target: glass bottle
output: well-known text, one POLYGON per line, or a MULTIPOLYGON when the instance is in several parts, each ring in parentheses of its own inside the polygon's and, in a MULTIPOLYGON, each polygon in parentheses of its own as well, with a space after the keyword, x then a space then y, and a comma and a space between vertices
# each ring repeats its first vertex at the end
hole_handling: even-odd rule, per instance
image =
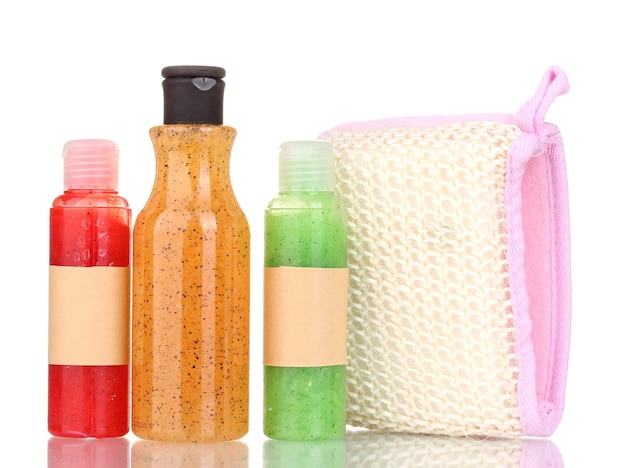
POLYGON ((140 438, 164 441, 212 441, 237 439, 246 434, 248 426, 249 348, 249 246, 250 236, 248 222, 235 197, 230 180, 230 155, 236 132, 234 128, 222 125, 223 69, 217 67, 175 66, 163 68, 164 125, 151 128, 150 133, 156 156, 156 175, 151 195, 136 220, 133 235, 133 277, 132 430, 140 438))
POLYGON ((273 439, 298 441, 338 439, 345 435, 346 417, 347 313, 348 283, 347 252, 347 212, 342 202, 334 193, 334 153, 330 144, 322 141, 292 141, 281 144, 279 195, 269 203, 265 213, 264 356, 264 434, 273 439))
POLYGON ((129 429, 130 287, 131 212, 125 199, 118 194, 118 146, 110 140, 70 140, 64 147, 64 193, 55 199, 50 211, 49 336, 48 427, 50 434, 62 437, 113 437, 125 435, 129 429))

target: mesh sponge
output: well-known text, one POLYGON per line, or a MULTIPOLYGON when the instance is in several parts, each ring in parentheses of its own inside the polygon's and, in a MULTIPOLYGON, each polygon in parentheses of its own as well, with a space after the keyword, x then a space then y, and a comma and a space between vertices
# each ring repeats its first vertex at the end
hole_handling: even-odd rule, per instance
POLYGON ((516 339, 509 285, 505 196, 505 177, 508 151, 520 132, 518 126, 501 122, 470 121, 423 128, 412 127, 382 128, 360 132, 336 130, 322 137, 333 144, 337 157, 337 190, 349 211, 349 266, 351 270, 349 305, 349 364, 347 370, 348 424, 373 429, 449 435, 517 435, 522 433, 517 395, 518 361, 515 350, 516 339))

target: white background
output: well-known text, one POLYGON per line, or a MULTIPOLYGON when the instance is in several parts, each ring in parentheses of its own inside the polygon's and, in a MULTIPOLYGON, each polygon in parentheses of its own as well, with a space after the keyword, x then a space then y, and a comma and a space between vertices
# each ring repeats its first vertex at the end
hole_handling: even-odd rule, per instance
POLYGON ((51 202, 62 190, 62 145, 76 138, 109 138, 121 146, 121 192, 138 214, 151 191, 155 161, 147 129, 162 122, 161 68, 170 65, 214 65, 226 68, 225 123, 239 130, 232 157, 232 184, 252 228, 251 432, 243 439, 249 452, 249 467, 261 466, 264 438, 262 434, 262 221, 265 204, 276 194, 277 145, 290 139, 315 139, 319 133, 343 122, 399 116, 488 112, 513 113, 533 93, 546 68, 560 65, 570 78, 571 92, 555 101, 546 118, 560 127, 565 142, 570 188, 573 284, 572 344, 566 406, 562 423, 550 440, 557 446, 567 467, 626 466, 623 455, 624 395, 624 352, 626 265, 624 222, 625 117, 624 70, 626 35, 619 1, 446 1, 430 2, 318 0, 314 2, 278 1, 76 1, 5 1, 0 8, 0 162, 2 275, 1 286, 0 358, 1 362, 0 415, 2 426, 0 465, 46 466, 48 436, 46 428, 48 212, 51 202))

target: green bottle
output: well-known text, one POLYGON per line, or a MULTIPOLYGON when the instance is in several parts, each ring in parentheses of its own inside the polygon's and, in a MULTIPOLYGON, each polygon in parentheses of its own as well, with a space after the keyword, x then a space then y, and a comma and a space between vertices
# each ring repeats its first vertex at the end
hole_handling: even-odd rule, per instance
POLYGON ((335 195, 334 154, 331 144, 321 141, 290 141, 280 145, 279 168, 279 195, 270 202, 265 213, 264 350, 264 432, 267 437, 280 440, 305 441, 338 439, 344 436, 346 427, 347 306, 348 298, 347 237, 347 211, 341 200, 335 195))

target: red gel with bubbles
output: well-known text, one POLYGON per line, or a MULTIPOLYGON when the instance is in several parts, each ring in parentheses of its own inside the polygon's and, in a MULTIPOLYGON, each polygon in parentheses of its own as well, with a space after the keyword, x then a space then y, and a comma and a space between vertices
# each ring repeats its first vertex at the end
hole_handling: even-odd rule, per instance
MULTIPOLYGON (((126 200, 118 195, 115 189, 66 189, 63 195, 56 198, 50 211, 50 266, 71 267, 80 276, 81 268, 101 268, 116 267, 129 268, 130 251, 131 213, 126 200)), ((62 437, 115 437, 125 435, 129 429, 129 364, 127 359, 125 363, 110 365, 107 361, 97 365, 79 365, 54 362, 49 364, 48 405, 48 429, 51 434, 62 437)), ((121 334, 129 333, 121 327, 121 334)), ((85 300, 84 308, 91 307, 85 300)), ((121 338, 128 341, 128 336, 121 338)))

